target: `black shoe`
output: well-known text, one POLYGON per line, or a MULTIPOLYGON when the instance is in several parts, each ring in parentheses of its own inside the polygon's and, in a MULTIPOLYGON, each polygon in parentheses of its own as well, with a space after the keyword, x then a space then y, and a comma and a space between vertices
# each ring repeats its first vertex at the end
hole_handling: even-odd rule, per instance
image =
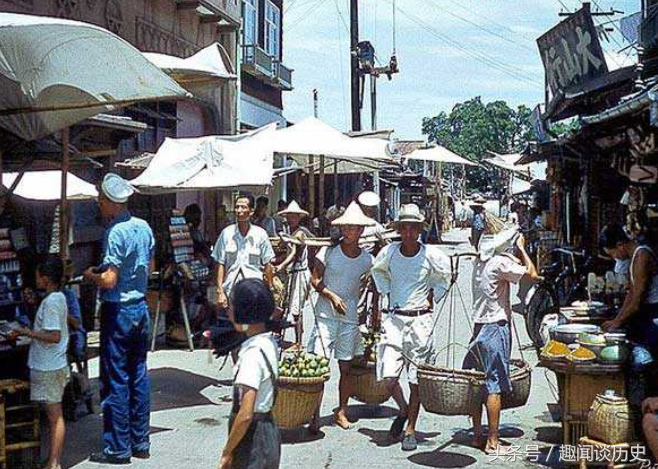
POLYGON ((403 439, 401 446, 402 451, 413 451, 417 449, 417 441, 414 435, 410 434, 406 434, 403 439))
POLYGON ((150 457, 150 452, 149 450, 145 450, 143 451, 135 451, 132 453, 132 457, 140 459, 149 459, 150 457))
POLYGON ((98 453, 92 453, 89 458, 89 461, 95 463, 104 464, 121 465, 130 464, 130 457, 118 457, 109 455, 103 452, 98 453))
POLYGON ((389 433, 389 438, 394 439, 399 439, 402 434, 406 420, 407 420, 407 416, 399 415, 393 422, 390 428, 389 433))

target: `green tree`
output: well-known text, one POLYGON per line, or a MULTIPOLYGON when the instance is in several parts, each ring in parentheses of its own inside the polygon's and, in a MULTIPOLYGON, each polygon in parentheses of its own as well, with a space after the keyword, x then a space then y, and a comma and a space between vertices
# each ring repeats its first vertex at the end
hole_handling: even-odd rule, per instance
MULTIPOLYGON (((531 123, 531 109, 523 105, 514 110, 504 101, 495 101, 485 104, 479 96, 465 102, 456 104, 450 113, 442 112, 434 117, 423 119, 422 132, 428 136, 429 141, 445 147, 457 154, 473 161, 480 162, 489 156, 488 151, 504 154, 521 151, 535 135, 531 123)), ((491 182, 491 168, 479 167, 468 170, 468 188, 482 190, 491 182)), ((446 177, 455 169, 448 168, 446 177)))

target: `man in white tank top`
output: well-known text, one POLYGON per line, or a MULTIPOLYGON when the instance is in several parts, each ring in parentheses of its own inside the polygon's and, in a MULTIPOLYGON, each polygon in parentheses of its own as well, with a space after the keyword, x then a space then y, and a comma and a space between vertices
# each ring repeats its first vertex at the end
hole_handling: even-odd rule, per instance
POLYGON ((433 307, 448 289, 450 278, 449 258, 436 247, 425 245, 418 240, 426 221, 416 204, 409 204, 402 207, 396 223, 402 241, 387 246, 379 253, 373 266, 372 275, 380 294, 388 295, 390 308, 383 321, 381 339, 378 347, 377 378, 386 382, 400 410, 388 433, 391 438, 399 438, 403 432, 402 449, 410 452, 418 447, 415 432, 420 406, 416 365, 405 360, 405 356, 416 362, 423 362, 432 356, 434 345, 432 334, 434 322, 433 307), (399 376, 406 367, 410 389, 410 398, 408 404, 399 383, 399 376), (403 426, 408 419, 405 431, 403 426))

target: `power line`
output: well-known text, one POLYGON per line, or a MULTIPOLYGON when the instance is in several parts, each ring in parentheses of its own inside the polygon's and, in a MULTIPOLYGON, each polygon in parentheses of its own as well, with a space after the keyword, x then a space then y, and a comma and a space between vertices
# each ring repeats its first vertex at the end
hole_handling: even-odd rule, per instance
MULTIPOLYGON (((450 37, 440 32, 421 19, 407 12, 399 7, 396 7, 398 11, 412 21, 416 23, 423 29, 444 43, 463 52, 481 62, 517 80, 525 82, 532 85, 543 87, 543 83, 538 81, 534 78, 521 72, 513 67, 509 66, 494 58, 480 52, 469 49, 450 37)), ((393 0, 386 0, 391 4, 393 0)))
POLYGON ((437 0, 429 0, 436 8, 459 20, 471 25, 478 29, 491 35, 499 38, 505 41, 513 44, 526 50, 530 51, 535 52, 535 49, 522 44, 480 24, 468 19, 441 6, 437 2, 437 0))
POLYGON ((310 8, 295 22, 288 27, 288 31, 290 31, 309 18, 315 13, 318 9, 326 4, 328 0, 320 0, 310 8))
POLYGON ((338 54, 340 65, 341 82, 342 106, 345 127, 347 127, 349 122, 347 111, 347 101, 346 97, 345 86, 344 86, 346 82, 345 77, 344 66, 343 61, 341 57, 341 53, 343 50, 343 43, 341 31, 340 26, 340 22, 342 22, 344 27, 347 29, 349 36, 349 29, 340 10, 337 0, 333 0, 336 10, 338 14, 337 22, 339 23, 337 28, 338 36, 339 54, 338 54))

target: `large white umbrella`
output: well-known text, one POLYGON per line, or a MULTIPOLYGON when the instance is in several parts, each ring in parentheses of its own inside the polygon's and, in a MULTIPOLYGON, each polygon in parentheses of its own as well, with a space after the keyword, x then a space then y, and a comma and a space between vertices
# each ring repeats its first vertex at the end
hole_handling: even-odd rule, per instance
POLYGON ((87 23, 53 18, 5 13, 0 13, 0 126, 28 141, 50 134, 104 111, 134 102, 186 97, 188 93, 126 41, 104 29, 87 23))
POLYGON ((443 163, 464 165, 469 166, 478 166, 478 164, 460 156, 442 146, 434 146, 429 148, 424 148, 418 149, 404 156, 405 159, 428 161, 443 163))

